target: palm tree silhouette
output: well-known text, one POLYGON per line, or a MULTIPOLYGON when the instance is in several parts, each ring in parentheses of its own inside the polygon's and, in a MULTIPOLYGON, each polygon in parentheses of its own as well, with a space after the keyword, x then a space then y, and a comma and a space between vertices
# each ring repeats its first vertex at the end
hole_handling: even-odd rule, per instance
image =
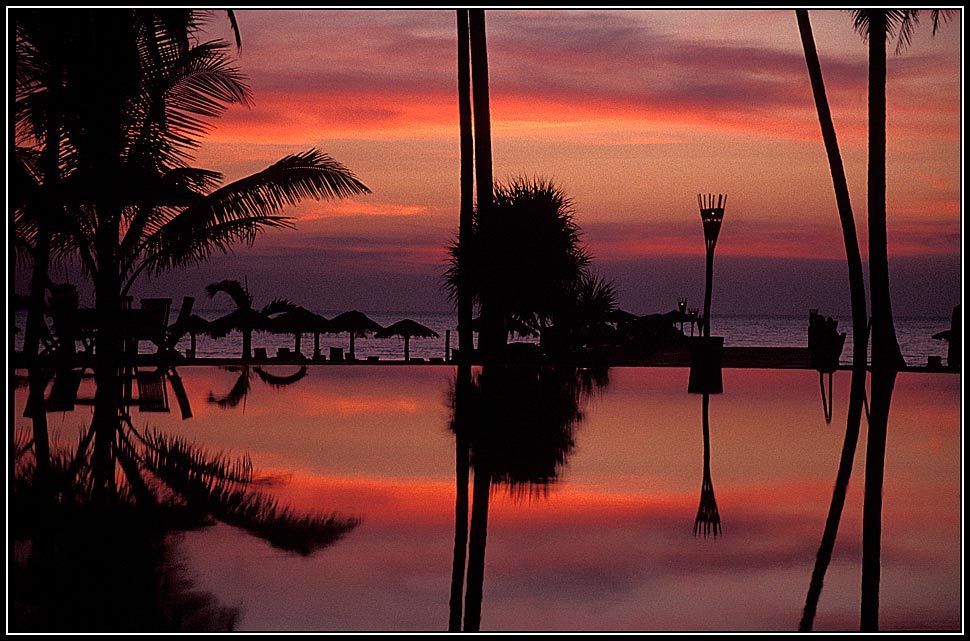
POLYGON ((268 331, 273 327, 272 320, 275 316, 293 311, 301 307, 281 298, 275 299, 259 310, 253 308, 253 298, 246 285, 234 279, 225 279, 206 286, 206 293, 211 299, 220 293, 228 294, 236 308, 223 316, 209 322, 207 331, 210 336, 217 339, 225 337, 231 331, 240 331, 242 335, 242 359, 247 361, 252 359, 252 335, 255 330, 268 331))
POLYGON ((523 178, 495 185, 492 205, 487 215, 479 208, 474 212, 472 230, 468 242, 452 244, 450 248, 450 265, 445 274, 446 287, 454 300, 462 286, 468 286, 481 311, 480 348, 492 339, 491 351, 501 353, 509 327, 520 325, 539 331, 550 324, 557 313, 563 316, 566 306, 575 306, 591 259, 581 241, 580 229, 575 221, 571 202, 560 187, 545 178, 523 178), (501 328, 500 336, 489 339, 488 333, 497 331, 491 322, 501 328), (488 319, 493 311, 498 317, 498 321, 488 319))
MULTIPOLYGON (((287 156, 259 173, 216 189, 222 179, 218 173, 187 166, 210 122, 232 104, 249 104, 251 95, 244 79, 228 58, 223 41, 197 42, 199 25, 192 10, 152 11, 122 9, 73 11, 65 36, 71 44, 70 56, 65 58, 54 107, 62 112, 59 159, 59 206, 71 246, 93 281, 96 307, 95 370, 99 398, 95 401, 95 420, 110 431, 118 416, 119 379, 116 365, 122 353, 120 312, 124 295, 142 273, 150 274, 203 261, 214 251, 228 251, 235 241, 252 243, 262 229, 292 225, 281 210, 306 198, 331 199, 369 192, 348 169, 316 149, 287 156)), ((104 449, 98 445, 98 459, 106 460, 104 449)))
MULTIPOLYGON (((887 41, 898 35, 896 53, 909 45, 912 34, 919 22, 920 11, 913 9, 866 9, 853 11, 853 26, 869 46, 869 167, 868 171, 869 249, 872 325, 872 356, 871 401, 866 459, 865 499, 863 513, 862 611, 860 629, 864 631, 878 630, 882 492, 888 419, 897 372, 905 366, 895 331, 891 302, 889 280, 886 197, 886 109, 887 41)), ((933 35, 951 15, 950 11, 932 10, 933 35)))
MULTIPOLYGON (((873 368, 899 369, 905 366, 899 347, 893 320, 889 282, 886 200, 886 107, 887 41, 897 35, 897 54, 909 45, 912 34, 919 22, 920 11, 912 9, 861 9, 852 11, 854 28, 869 46, 869 167, 868 176, 869 254, 872 313, 872 354, 873 368)), ((950 11, 932 10, 933 35, 951 15, 950 11)))

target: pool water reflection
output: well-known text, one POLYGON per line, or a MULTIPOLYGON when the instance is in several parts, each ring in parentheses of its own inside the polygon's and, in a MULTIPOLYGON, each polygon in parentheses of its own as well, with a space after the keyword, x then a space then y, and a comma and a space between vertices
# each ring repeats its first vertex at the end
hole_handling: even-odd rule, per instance
MULTIPOLYGON (((688 371, 680 368, 616 368, 594 380, 489 378, 475 372, 470 404, 468 513, 475 513, 475 476, 490 478, 480 620, 481 630, 783 630, 797 630, 831 497, 843 441, 849 374, 836 373, 831 424, 822 405, 816 371, 724 369, 724 393, 705 397, 687 393, 688 371), (709 516, 716 487, 717 529, 709 516)), ((461 462, 460 421, 455 417, 456 371, 451 366, 365 366, 266 367, 262 372, 196 367, 178 368, 191 418, 174 403, 169 412, 132 411, 132 425, 180 437, 211 452, 249 455, 259 472, 275 481, 264 489, 297 513, 335 513, 361 522, 336 542, 306 557, 282 550, 225 523, 170 535, 170 549, 198 590, 237 612, 237 630, 448 630, 456 541, 456 455, 461 462)), ((891 411, 884 487, 880 624, 881 630, 959 630, 961 625, 961 428, 959 375, 904 373, 898 376, 891 411)), ((860 439, 841 526, 814 622, 815 631, 859 629, 862 498, 865 438, 860 439)), ((91 420, 91 409, 79 401, 74 410, 48 413, 52 446, 70 447, 91 420)), ((16 389, 14 417, 18 434, 30 433, 22 389, 16 389)), ((91 397, 93 381, 83 379, 77 396, 91 397)), ((475 583, 470 547, 467 584, 475 583)))

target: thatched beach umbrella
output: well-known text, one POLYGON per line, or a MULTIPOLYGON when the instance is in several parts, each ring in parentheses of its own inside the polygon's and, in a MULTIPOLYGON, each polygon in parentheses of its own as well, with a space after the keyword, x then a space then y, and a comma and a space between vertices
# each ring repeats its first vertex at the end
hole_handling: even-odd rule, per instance
POLYGON ((324 317, 300 306, 296 306, 270 319, 271 330, 278 333, 292 333, 295 338, 294 354, 301 355, 301 341, 303 333, 313 333, 315 338, 314 345, 314 358, 319 355, 319 334, 328 330, 329 321, 324 317))
POLYGON ((349 359, 355 359, 355 337, 363 337, 370 333, 375 333, 382 330, 382 326, 371 319, 361 312, 356 310, 352 310, 341 314, 329 321, 326 332, 333 334, 350 333, 349 359))
POLYGON ((242 358, 247 360, 252 358, 251 345, 251 336, 253 331, 267 329, 268 318, 259 311, 252 308, 238 308, 219 318, 209 321, 207 333, 214 339, 223 338, 233 331, 240 331, 243 336, 243 345, 242 358))
POLYGON ((403 319, 379 331, 375 335, 376 338, 386 338, 394 336, 400 336, 404 338, 404 359, 406 362, 410 360, 409 351, 409 342, 411 337, 432 338, 438 338, 439 334, 427 327, 410 319, 403 319))
POLYGON ((210 325, 209 321, 196 314, 189 315, 184 331, 190 335, 190 358, 196 358, 196 340, 198 334, 208 334, 210 325))

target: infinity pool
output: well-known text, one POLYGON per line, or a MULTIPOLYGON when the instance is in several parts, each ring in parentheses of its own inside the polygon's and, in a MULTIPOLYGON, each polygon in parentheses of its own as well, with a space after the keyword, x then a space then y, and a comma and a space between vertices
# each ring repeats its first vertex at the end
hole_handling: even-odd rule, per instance
MULTIPOLYGON (((831 422, 826 421, 817 372, 796 370, 723 370, 723 393, 709 396, 706 455, 702 395, 688 394, 686 368, 616 368, 581 388, 554 437, 530 438, 525 434, 553 410, 519 398, 504 445, 491 455, 494 465, 517 469, 532 463, 512 460, 524 451, 545 461, 541 481, 504 471, 491 476, 481 607, 482 631, 794 631, 798 628, 833 491, 845 430, 849 373, 835 373, 831 422), (716 501, 720 531, 694 530, 703 486, 716 501)), ((169 548, 196 589, 236 612, 236 630, 303 631, 446 631, 455 548, 457 491, 472 497, 475 469, 467 486, 456 479, 456 434, 452 425, 456 369, 448 366, 311 366, 302 372, 283 365, 262 370, 179 367, 186 403, 177 404, 171 379, 158 412, 131 407, 133 427, 178 435, 212 453, 249 456, 274 497, 297 513, 335 513, 361 522, 333 544, 307 556, 279 550, 263 540, 225 523, 169 535, 169 548)), ((949 374, 901 373, 897 379, 889 423, 883 499, 879 622, 881 630, 959 630, 961 626, 961 433, 960 376, 949 374)), ((865 430, 864 421, 840 527, 813 624, 816 631, 859 630, 865 430)), ((68 449, 90 422, 93 380, 83 379, 74 411, 48 413, 52 445, 68 449)), ((14 414, 18 437, 31 431, 23 412, 25 389, 16 388, 14 414)), ((473 447, 472 463, 487 459, 473 447)))

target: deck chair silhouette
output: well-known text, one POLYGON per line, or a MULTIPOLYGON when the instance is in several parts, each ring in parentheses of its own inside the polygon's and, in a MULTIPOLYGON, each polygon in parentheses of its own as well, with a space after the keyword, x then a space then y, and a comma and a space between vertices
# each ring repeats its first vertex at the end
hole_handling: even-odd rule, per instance
POLYGON ((156 343, 158 353, 168 356, 177 356, 175 348, 180 339, 188 332, 189 325, 194 305, 194 297, 189 296, 185 296, 175 321, 170 325, 166 326, 156 343))
POLYGON ((136 342, 135 349, 137 354, 137 341, 148 340, 155 344, 159 352, 161 349, 160 345, 164 340, 168 326, 172 298, 141 298, 141 307, 136 317, 136 326, 133 337, 136 342))

